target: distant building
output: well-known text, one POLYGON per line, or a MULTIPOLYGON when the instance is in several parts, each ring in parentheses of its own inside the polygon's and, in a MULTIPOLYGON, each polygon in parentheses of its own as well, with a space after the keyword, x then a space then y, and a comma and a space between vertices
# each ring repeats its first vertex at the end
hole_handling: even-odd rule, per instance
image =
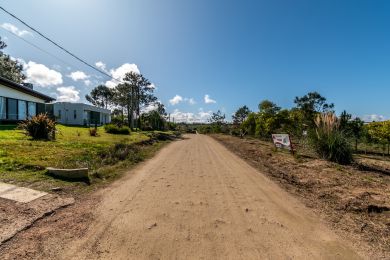
POLYGON ((48 105, 53 107, 47 110, 51 110, 58 123, 66 125, 99 125, 106 124, 111 122, 111 110, 80 103, 60 102, 56 102, 56 103, 48 105))
POLYGON ((19 84, 17 83, 2 77, 0 77, 0 124, 13 124, 21 120, 25 120, 30 117, 34 116, 38 114, 46 112, 46 104, 55 100, 54 98, 48 96, 34 90, 32 84, 19 84))

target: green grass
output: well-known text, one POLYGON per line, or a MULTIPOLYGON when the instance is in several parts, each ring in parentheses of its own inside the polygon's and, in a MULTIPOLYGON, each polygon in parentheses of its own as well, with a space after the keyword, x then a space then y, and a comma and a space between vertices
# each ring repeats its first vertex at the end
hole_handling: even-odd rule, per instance
MULTIPOLYGON (((54 186, 68 187, 75 189, 88 186, 81 182, 73 182, 56 179, 46 174, 45 167, 72 168, 87 167, 93 172, 99 172, 99 178, 103 180, 114 177, 122 169, 130 166, 135 163, 123 161, 114 165, 102 165, 101 155, 107 153, 116 143, 129 144, 140 142, 149 139, 148 133, 142 132, 133 132, 129 135, 120 135, 106 134, 102 126, 98 128, 99 137, 90 137, 88 128, 80 127, 73 127, 58 125, 58 131, 55 141, 35 141, 24 135, 22 131, 10 129, 0 130, 0 181, 10 182, 23 185, 37 188, 43 190, 47 190, 54 186)), ((154 151, 158 145, 153 145, 148 148, 146 147, 141 149, 141 158, 145 158, 154 151)), ((100 180, 93 180, 94 183, 100 180)))

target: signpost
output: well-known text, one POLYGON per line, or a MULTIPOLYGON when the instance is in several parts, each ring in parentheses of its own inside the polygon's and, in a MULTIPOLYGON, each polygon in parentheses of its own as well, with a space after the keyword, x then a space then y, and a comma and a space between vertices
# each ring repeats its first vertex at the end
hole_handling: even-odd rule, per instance
POLYGON ((292 154, 294 154, 294 151, 293 146, 291 142, 290 136, 287 134, 272 134, 272 138, 274 143, 277 148, 286 149, 290 151, 291 151, 292 154))

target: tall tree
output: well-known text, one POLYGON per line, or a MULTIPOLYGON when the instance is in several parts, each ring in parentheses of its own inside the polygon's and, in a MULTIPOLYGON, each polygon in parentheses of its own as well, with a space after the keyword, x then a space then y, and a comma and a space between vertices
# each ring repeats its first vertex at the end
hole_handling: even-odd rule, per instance
POLYGON ((250 135, 255 135, 256 127, 256 123, 258 115, 257 113, 251 112, 242 124, 242 126, 241 126, 244 132, 250 135))
POLYGON ((349 132, 349 124, 352 117, 352 115, 346 112, 348 111, 344 110, 340 115, 339 120, 339 129, 345 131, 345 132, 349 132))
POLYGON ((130 94, 131 98, 130 113, 132 114, 131 118, 132 122, 132 127, 134 127, 134 119, 137 118, 137 127, 140 128, 141 126, 140 114, 141 108, 151 104, 151 103, 156 102, 157 98, 153 94, 154 89, 148 79, 147 79, 141 74, 133 72, 128 72, 125 76, 123 80, 130 85, 130 94))
POLYGON ((8 79, 18 83, 22 83, 25 78, 26 80, 26 76, 23 73, 23 66, 18 61, 11 59, 11 57, 3 52, 3 51, 7 46, 5 42, 1 40, 1 36, 0 39, 0 76, 8 79))
POLYGON ((309 92, 309 93, 301 97, 296 97, 294 101, 296 105, 296 107, 302 111, 306 122, 309 126, 314 126, 314 120, 317 114, 321 112, 333 112, 334 104, 332 103, 328 103, 326 102, 326 98, 322 96, 317 92, 309 92))
POLYGON ((134 114, 133 105, 133 88, 130 84, 125 82, 117 85, 114 90, 114 96, 113 100, 115 105, 120 108, 121 112, 122 110, 122 115, 124 114, 123 112, 125 109, 127 117, 128 121, 128 126, 133 129, 134 128, 133 121, 134 114))
POLYGON ((165 108, 164 104, 163 104, 159 102, 156 103, 157 106, 156 110, 159 114, 161 116, 166 117, 167 113, 165 109, 165 108))
POLYGON ((213 124, 221 125, 225 123, 225 114, 221 114, 223 113, 219 110, 215 113, 212 113, 211 118, 210 116, 209 122, 213 124))
POLYGON ((281 108, 274 103, 268 100, 262 100, 264 101, 260 102, 259 107, 258 105, 260 113, 271 114, 269 115, 274 115, 278 112, 279 112, 281 108))
POLYGON ((281 127, 281 121, 282 121, 289 116, 285 114, 285 110, 279 117, 279 115, 281 108, 274 103, 268 100, 263 100, 259 105, 259 111, 258 115, 256 119, 256 130, 255 134, 260 137, 266 138, 270 138, 270 135, 277 129, 281 127))
POLYGON ((359 138, 360 140, 363 134, 364 123, 360 118, 356 117, 356 118, 350 121, 349 122, 348 127, 351 135, 354 137, 355 141, 355 151, 357 152, 359 138))
POLYGON ((222 127, 225 123, 225 114, 221 114, 223 113, 219 110, 215 113, 212 113, 212 114, 208 121, 211 123, 211 128, 210 128, 212 132, 217 133, 223 132, 222 131, 222 127))
POLYGON ((104 85, 100 85, 92 89, 92 90, 90 94, 85 96, 86 100, 98 107, 107 108, 112 104, 113 104, 114 91, 106 86, 104 85))
POLYGON ((233 124, 237 125, 241 125, 246 119, 251 111, 249 109, 245 104, 244 106, 240 107, 235 113, 232 117, 233 119, 233 124))

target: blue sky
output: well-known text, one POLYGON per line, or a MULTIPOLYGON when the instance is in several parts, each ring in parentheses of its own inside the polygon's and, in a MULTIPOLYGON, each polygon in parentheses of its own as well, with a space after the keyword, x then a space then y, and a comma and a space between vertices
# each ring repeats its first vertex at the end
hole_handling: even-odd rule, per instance
MULTIPOLYGON (((257 104, 264 99, 269 99, 283 107, 292 108, 294 96, 301 96, 310 91, 318 91, 335 104, 338 113, 345 109, 354 115, 370 119, 390 118, 390 75, 390 1, 293 0, 254 1, 160 0, 110 0, 66 0, 61 1, 41 0, 2 0, 1 5, 90 63, 98 65, 112 75, 119 76, 126 70, 138 70, 155 84, 157 96, 177 119, 205 120, 211 111, 222 110, 229 117, 241 105, 247 105, 253 110, 257 110, 257 104)), ((27 33, 28 29, 5 13, 0 12, 0 34, 9 46, 6 50, 12 57, 24 59, 26 71, 38 90, 63 100, 85 102, 84 96, 95 86, 108 80, 54 47, 34 33, 27 33), (38 50, 6 31, 11 30, 22 38, 59 57, 60 61, 38 50)))

